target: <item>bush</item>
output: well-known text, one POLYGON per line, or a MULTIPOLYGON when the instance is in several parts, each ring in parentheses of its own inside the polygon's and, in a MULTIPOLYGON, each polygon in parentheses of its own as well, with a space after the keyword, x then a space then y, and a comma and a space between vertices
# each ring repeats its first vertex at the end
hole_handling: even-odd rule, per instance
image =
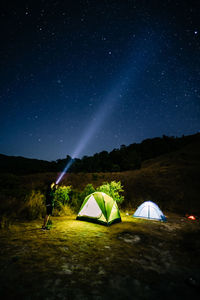
POLYGON ((43 217, 44 216, 46 209, 44 203, 45 198, 43 194, 39 191, 32 190, 30 194, 25 198, 25 202, 23 207, 22 208, 22 215, 31 220, 32 220, 43 217))
POLYGON ((55 209, 60 210, 62 210, 62 207, 66 205, 67 204, 69 204, 70 199, 70 195, 72 188, 71 186, 61 186, 55 191, 54 200, 54 205, 55 209))
POLYGON ((81 194, 81 192, 77 190, 73 189, 71 195, 71 206, 76 213, 78 212, 83 201, 81 194))
POLYGON ((84 189, 83 191, 80 191, 73 189, 70 194, 70 201, 69 203, 72 208, 75 212, 78 212, 86 196, 90 195, 91 193, 95 192, 95 189, 92 184, 87 184, 84 189))
POLYGON ((87 196, 93 193, 94 191, 95 193, 95 189, 92 184, 87 184, 83 191, 81 192, 80 197, 82 200, 82 202, 85 198, 87 196))
POLYGON ((71 207, 67 204, 64 205, 62 204, 61 203, 59 209, 55 208, 53 211, 53 215, 56 216, 70 216, 74 214, 74 212, 71 207))
POLYGON ((97 191, 103 192, 108 195, 112 197, 118 204, 121 204, 124 200, 124 196, 120 195, 119 193, 124 191, 120 181, 119 182, 111 181, 110 183, 106 182, 102 185, 97 188, 97 191))

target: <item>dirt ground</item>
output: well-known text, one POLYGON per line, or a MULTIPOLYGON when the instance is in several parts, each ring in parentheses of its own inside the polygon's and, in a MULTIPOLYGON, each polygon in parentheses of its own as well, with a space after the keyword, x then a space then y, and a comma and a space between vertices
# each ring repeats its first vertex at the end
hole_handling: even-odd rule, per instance
POLYGON ((75 221, 76 216, 52 218, 53 224, 51 230, 45 231, 41 230, 42 220, 27 222, 19 221, 11 225, 9 229, 0 231, 0 291, 1 299, 111 299, 164 299, 185 299, 198 296, 200 292, 200 221, 191 221, 181 216, 169 214, 167 223, 132 218, 131 214, 122 213, 122 223, 114 224, 109 227, 82 221, 75 221))

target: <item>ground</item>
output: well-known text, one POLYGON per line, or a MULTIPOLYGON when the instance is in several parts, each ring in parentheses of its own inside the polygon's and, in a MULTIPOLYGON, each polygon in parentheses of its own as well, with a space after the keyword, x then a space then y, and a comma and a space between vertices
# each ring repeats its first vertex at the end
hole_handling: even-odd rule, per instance
POLYGON ((167 215, 168 219, 167 223, 132 218, 132 214, 124 212, 122 216, 122 223, 114 224, 109 227, 82 221, 75 221, 76 216, 52 218, 53 226, 49 231, 41 231, 42 220, 27 222, 17 221, 8 228, 0 231, 0 294, 3 299, 108 299, 154 299, 187 299, 198 295, 200 291, 200 227, 199 221, 193 221, 174 214, 167 215))

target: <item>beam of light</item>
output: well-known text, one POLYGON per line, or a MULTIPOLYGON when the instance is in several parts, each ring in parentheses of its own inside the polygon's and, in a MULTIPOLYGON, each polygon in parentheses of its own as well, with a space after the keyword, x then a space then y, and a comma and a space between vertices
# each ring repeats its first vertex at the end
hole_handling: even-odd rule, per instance
POLYGON ((133 56, 129 57, 128 65, 125 70, 121 75, 118 80, 115 80, 115 83, 108 94, 105 97, 103 102, 97 111, 96 115, 94 116, 89 124, 85 130, 78 144, 73 153, 72 158, 67 164, 63 171, 58 178, 56 182, 58 184, 69 169, 74 161, 75 158, 80 156, 83 150, 87 145, 97 131, 101 127, 104 122, 111 114, 116 106, 123 98, 127 92, 127 89, 130 84, 136 85, 139 79, 139 75, 144 72, 146 68, 150 63, 155 55, 155 49, 146 51, 149 49, 149 43, 153 43, 147 39, 144 45, 140 45, 140 50, 133 56))
POLYGON ((73 163, 74 161, 74 159, 73 159, 69 160, 69 161, 64 169, 58 178, 57 177, 56 184, 60 184, 59 183, 63 177, 67 172, 73 163))
POLYGON ((92 119, 82 136, 78 144, 73 153, 72 158, 67 164, 63 171, 58 178, 56 182, 56 184, 58 184, 69 169, 73 163, 75 158, 80 156, 80 155, 89 142, 97 131, 112 112, 119 99, 121 99, 122 98, 124 93, 127 86, 127 82, 128 78, 124 78, 123 82, 119 83, 117 90, 113 90, 106 96, 104 101, 100 108, 98 109, 96 114, 92 119))

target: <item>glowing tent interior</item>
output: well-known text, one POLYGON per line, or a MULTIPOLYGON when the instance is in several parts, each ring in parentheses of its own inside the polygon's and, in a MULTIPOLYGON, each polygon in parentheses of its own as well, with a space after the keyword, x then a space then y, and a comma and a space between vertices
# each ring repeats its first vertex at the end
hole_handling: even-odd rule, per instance
POLYGON ((77 220, 83 220, 106 225, 110 225, 117 222, 121 222, 121 219, 119 210, 116 202, 113 198, 102 192, 94 192, 86 197, 83 202, 77 217, 77 220))
POLYGON ((164 221, 166 221, 167 220, 165 216, 158 206, 153 202, 151 201, 147 201, 143 203, 137 208, 137 209, 134 214, 133 217, 149 219, 164 221))

